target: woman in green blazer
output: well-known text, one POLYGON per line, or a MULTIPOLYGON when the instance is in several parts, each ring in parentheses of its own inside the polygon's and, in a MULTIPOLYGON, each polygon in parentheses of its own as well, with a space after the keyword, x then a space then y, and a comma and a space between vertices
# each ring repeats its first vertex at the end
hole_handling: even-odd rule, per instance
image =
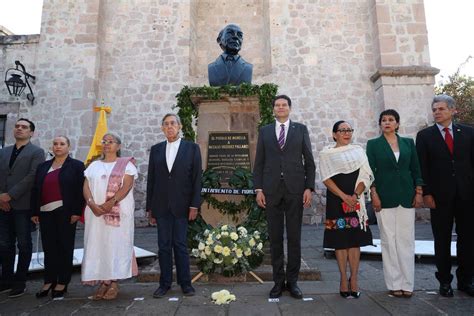
POLYGON ((384 276, 386 285, 392 295, 398 297, 411 297, 414 285, 414 234, 415 208, 421 207, 423 202, 422 195, 422 187, 423 182, 416 150, 413 139, 402 137, 397 134, 401 116, 394 110, 390 109, 382 112, 379 118, 379 125, 383 134, 377 138, 369 140, 367 144, 367 154, 375 179, 371 190, 372 204, 376 214, 380 231, 384 276))

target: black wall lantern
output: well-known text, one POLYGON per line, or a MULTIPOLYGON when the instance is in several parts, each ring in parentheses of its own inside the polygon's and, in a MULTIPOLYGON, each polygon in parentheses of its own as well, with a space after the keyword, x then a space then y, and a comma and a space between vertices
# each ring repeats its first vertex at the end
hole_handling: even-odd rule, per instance
POLYGON ((26 72, 24 65, 19 61, 15 61, 16 68, 11 68, 6 71, 5 76, 5 83, 10 95, 19 96, 22 94, 26 86, 28 86, 30 93, 27 93, 27 99, 31 102, 32 106, 35 98, 28 79, 30 78, 34 81, 36 77, 26 72), (10 74, 10 78, 7 78, 10 74), (24 80, 21 78, 24 77, 24 80))

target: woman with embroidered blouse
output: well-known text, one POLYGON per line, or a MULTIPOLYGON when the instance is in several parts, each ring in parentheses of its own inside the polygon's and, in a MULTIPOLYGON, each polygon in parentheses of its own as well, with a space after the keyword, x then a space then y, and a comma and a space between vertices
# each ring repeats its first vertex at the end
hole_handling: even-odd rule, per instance
POLYGON ((392 296, 409 298, 413 295, 414 281, 414 264, 415 238, 414 233, 415 209, 423 205, 422 188, 423 182, 416 149, 413 139, 399 136, 397 132, 400 124, 400 116, 394 109, 387 109, 379 115, 379 125, 383 134, 377 138, 369 140, 367 144, 367 154, 375 179, 371 189, 372 204, 375 211, 380 232, 384 277, 386 285, 392 296))
POLYGON ((84 194, 87 204, 85 212, 84 253, 82 265, 82 283, 91 285, 100 284, 92 299, 97 300, 111 300, 116 298, 119 290, 117 280, 129 278, 137 274, 138 270, 134 253, 134 208, 133 187, 134 181, 137 177, 137 170, 133 163, 133 158, 120 156, 121 139, 115 134, 108 133, 103 136, 102 142, 103 146, 103 159, 93 161, 85 171, 84 194))
POLYGON ((368 191, 373 180, 373 176, 364 150, 359 146, 351 144, 353 130, 350 124, 344 121, 339 121, 334 124, 332 132, 336 145, 327 146, 320 153, 320 171, 323 182, 327 188, 326 215, 323 248, 334 248, 341 277, 340 282, 340 295, 344 298, 359 298, 360 294, 358 286, 358 273, 360 258, 360 246, 372 245, 372 236, 368 224, 368 219, 363 192, 368 191), (347 263, 349 263, 350 277, 347 277, 347 263))

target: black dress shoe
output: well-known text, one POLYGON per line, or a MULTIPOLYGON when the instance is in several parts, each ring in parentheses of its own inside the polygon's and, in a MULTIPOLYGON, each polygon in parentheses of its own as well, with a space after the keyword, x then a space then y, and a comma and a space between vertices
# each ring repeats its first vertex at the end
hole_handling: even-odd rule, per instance
POLYGON ((194 296, 195 294, 195 289, 190 285, 185 285, 187 286, 182 286, 182 292, 184 295, 185 296, 194 296))
POLYGON ((458 290, 464 292, 470 296, 474 296, 474 285, 472 284, 466 284, 458 283, 458 287, 457 285, 458 290))
POLYGON ((452 287, 451 286, 449 283, 444 283, 446 284, 440 284, 439 292, 441 296, 446 297, 452 297, 454 296, 452 287))
POLYGON ((52 290, 55 285, 54 284, 50 284, 49 288, 45 290, 41 289, 40 291, 35 294, 36 298, 43 298, 47 296, 48 296, 48 295, 50 291, 51 290, 52 290))
POLYGON ((64 294, 67 293, 67 285, 64 285, 66 286, 62 289, 64 290, 57 290, 53 289, 52 292, 52 298, 55 299, 59 299, 64 298, 64 294))
POLYGON ((11 291, 12 287, 10 284, 1 284, 0 287, 0 294, 2 293, 6 293, 10 291, 11 291))
POLYGON ((26 291, 26 287, 22 286, 24 287, 13 287, 11 291, 9 292, 8 297, 11 298, 16 298, 22 296, 26 291))
POLYGON ((154 292, 153 297, 156 298, 161 298, 165 296, 169 289, 169 288, 160 287, 154 292))
POLYGON ((290 295, 294 298, 298 299, 302 299, 303 297, 302 291, 300 289, 297 285, 296 283, 287 283, 287 288, 290 293, 290 295))
POLYGON ((269 294, 269 298, 277 298, 281 297, 282 293, 284 289, 284 283, 275 283, 274 287, 271 290, 269 294))

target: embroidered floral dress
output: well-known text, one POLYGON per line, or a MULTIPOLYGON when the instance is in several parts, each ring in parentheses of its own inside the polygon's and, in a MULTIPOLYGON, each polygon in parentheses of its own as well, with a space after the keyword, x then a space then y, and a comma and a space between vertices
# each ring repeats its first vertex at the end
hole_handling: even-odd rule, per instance
MULTIPOLYGON (((343 211, 342 200, 327 189, 326 219, 325 223, 324 240, 323 244, 325 248, 342 249, 372 245, 372 235, 370 230, 368 224, 364 225, 366 230, 361 229, 358 216, 356 211, 346 213, 343 211)), ((359 169, 349 174, 338 174, 331 177, 337 186, 345 193, 349 195, 353 195, 356 180, 359 174, 359 169)))

